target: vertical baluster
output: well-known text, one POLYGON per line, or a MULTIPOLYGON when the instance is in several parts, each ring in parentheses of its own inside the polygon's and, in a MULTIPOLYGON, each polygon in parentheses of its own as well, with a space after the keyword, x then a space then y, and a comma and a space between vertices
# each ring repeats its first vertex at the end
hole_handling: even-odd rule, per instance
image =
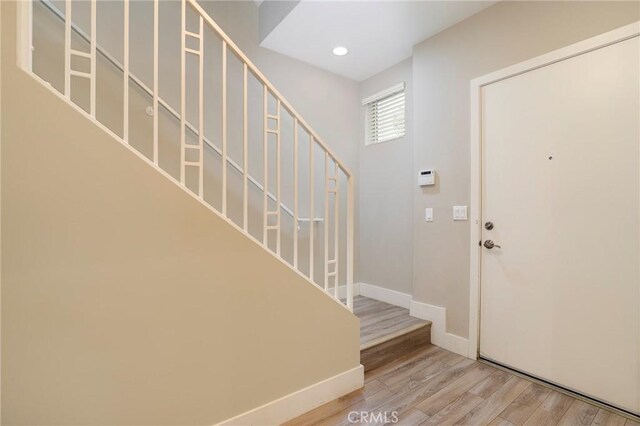
POLYGON ((334 295, 337 299, 339 297, 338 293, 339 275, 339 232, 339 171, 337 162, 334 158, 334 176, 335 180, 334 207, 334 263, 334 295))
POLYGON ((277 99, 276 114, 277 119, 276 149, 276 200, 276 205, 277 231, 276 251, 279 256, 281 252, 281 211, 282 213, 281 204, 281 136, 280 132, 281 128, 281 104, 280 99, 277 99))
POLYGON ((90 115, 96 119, 96 70, 97 58, 96 54, 97 44, 97 7, 96 0, 92 0, 90 5, 91 9, 90 13, 91 29, 90 52, 90 62, 91 60, 90 69, 90 115))
POLYGON ((72 12, 72 0, 66 0, 65 5, 65 74, 65 82, 64 93, 66 98, 70 99, 71 93, 71 34, 72 12))
POLYGON ((268 171, 268 131, 267 133, 268 125, 268 90, 266 84, 263 87, 263 119, 264 117, 263 126, 263 188, 264 192, 263 197, 263 244, 268 247, 268 171))
POLYGON ((123 140, 127 143, 129 143, 129 0, 124 0, 124 33, 123 40, 124 44, 123 49, 123 125, 123 140))
POLYGON ((247 64, 244 62, 243 69, 243 229, 248 232, 248 94, 247 96, 248 88, 248 75, 247 64))
POLYGON ((347 290, 347 307, 353 312, 353 276, 354 246, 354 185, 352 176, 348 174, 347 179, 347 262, 346 266, 347 290))
POLYGON ((158 141, 159 122, 158 111, 159 84, 158 77, 159 47, 159 4, 158 0, 154 0, 153 8, 153 162, 157 165, 159 164, 158 141))
POLYGON ((325 171, 324 194, 325 207, 324 210, 324 220, 323 224, 324 234, 324 264, 325 280, 324 287, 327 292, 329 288, 329 217, 329 155, 325 150, 325 171))
POLYGON ((294 117, 294 146, 293 150, 294 160, 293 166, 294 172, 294 180, 293 185, 294 189, 293 224, 293 263, 294 269, 298 270, 298 229, 299 225, 298 218, 298 121, 297 117, 294 117))
POLYGON ((23 1, 21 2, 17 2, 18 27, 17 36, 17 44, 18 48, 17 52, 19 65, 24 69, 30 72, 34 70, 32 69, 33 53, 33 1, 23 1))
MULTIPOLYGON (((198 58, 199 68, 199 90, 198 101, 199 107, 198 138, 199 168, 198 166, 199 174, 198 178, 199 180, 198 192, 201 199, 204 197, 204 30, 203 17, 199 15, 199 54, 198 58)), ((226 155, 226 135, 223 141, 223 155, 226 155)), ((225 129, 225 120, 223 115, 223 129, 225 129)), ((223 179, 227 176, 223 174, 223 179)), ((223 214, 226 212, 223 209, 223 214)), ((223 167, 223 173, 225 171, 223 167)))
POLYGON ((186 39, 186 0, 182 0, 181 23, 181 77, 180 124, 180 147, 181 145, 180 154, 180 182, 185 185, 185 136, 186 92, 186 71, 186 53, 185 49, 186 39))
POLYGON ((310 140, 309 145, 309 201, 309 227, 310 231, 309 240, 309 245, 310 249, 309 254, 309 278, 313 283, 314 279, 314 230, 315 226, 314 185, 314 157, 313 153, 314 147, 314 140, 311 134, 309 136, 310 140))
POLYGON ((228 163, 227 155, 227 43, 223 40, 222 49, 222 160, 222 212, 223 216, 227 217, 227 161, 228 163))

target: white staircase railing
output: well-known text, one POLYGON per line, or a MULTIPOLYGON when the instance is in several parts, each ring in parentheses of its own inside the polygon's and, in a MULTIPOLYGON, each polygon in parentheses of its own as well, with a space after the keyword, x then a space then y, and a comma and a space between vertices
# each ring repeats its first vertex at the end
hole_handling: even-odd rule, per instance
MULTIPOLYGON (((352 310, 353 306, 354 194, 354 178, 348 169, 278 91, 203 9, 195 0, 181 0, 180 35, 180 104, 177 109, 161 98, 159 88, 159 36, 161 32, 159 14, 160 1, 153 0, 153 50, 152 83, 150 88, 131 72, 130 33, 132 25, 129 0, 123 2, 122 64, 118 63, 111 54, 97 45, 98 0, 89 1, 89 31, 84 31, 74 23, 74 0, 65 0, 63 13, 48 0, 42 3, 64 20, 64 89, 59 91, 69 102, 73 102, 72 89, 75 80, 85 80, 89 93, 88 107, 84 109, 91 119, 100 122, 96 113, 98 56, 104 57, 123 73, 122 129, 110 129, 121 136, 121 142, 133 149, 130 139, 130 82, 134 83, 151 97, 152 134, 151 153, 146 156, 155 168, 163 170, 159 162, 160 106, 179 121, 180 157, 178 181, 184 189, 190 192, 294 269, 352 310), (221 76, 220 140, 217 144, 205 135, 205 43, 213 43, 212 39, 205 36, 205 28, 213 33, 221 45, 221 53, 218 60, 221 76), (242 164, 231 159, 228 143, 228 61, 231 54, 241 62, 242 70, 242 164), (250 76, 262 85, 262 178, 250 176, 249 81, 250 76), (220 158, 220 203, 218 207, 205 198, 205 148, 213 150, 220 158), (292 175, 284 176, 282 162, 283 118, 292 118, 293 160, 292 175), (241 194, 234 194, 241 204, 242 219, 235 222, 229 213, 229 166, 242 177, 241 194), (250 232, 251 209, 249 197, 249 184, 262 192, 261 239, 250 232), (188 87, 187 62, 192 56, 197 63, 197 101, 187 104, 188 87), (282 248, 283 231, 282 212, 292 216, 291 256, 284 256, 282 248), (304 252, 308 259, 301 259, 300 222, 309 222, 308 238, 304 252), (308 142, 308 162, 300 164, 300 132, 308 142), (292 190, 292 208, 285 206, 283 192, 283 178, 292 190), (300 194, 308 197, 308 213, 306 218, 300 216, 300 194), (188 105, 197 111, 197 125, 187 118, 188 105), (307 186, 301 188, 301 168, 307 168, 307 186), (316 214, 319 199, 324 205, 324 216, 319 218, 316 214), (344 213, 340 207, 341 192, 346 191, 346 205, 344 213), (73 40, 79 37, 87 43, 88 52, 73 40), (197 175, 196 183, 187 184, 192 171, 197 175), (323 238, 316 241, 318 226, 322 225, 323 238), (343 260, 345 277, 341 282, 340 270, 343 260), (89 63, 83 70, 77 66, 82 60, 89 63), (324 171, 316 165, 324 161, 324 171), (321 268, 315 263, 322 258, 321 268)), ((31 73, 33 49, 32 41, 34 1, 19 2, 21 64, 31 73)))

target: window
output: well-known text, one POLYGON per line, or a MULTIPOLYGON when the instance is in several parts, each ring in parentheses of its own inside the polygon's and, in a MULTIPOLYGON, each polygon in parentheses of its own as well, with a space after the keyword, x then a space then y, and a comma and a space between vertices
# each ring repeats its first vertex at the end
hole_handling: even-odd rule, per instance
POLYGON ((405 135, 405 86, 403 82, 390 88, 375 94, 363 100, 362 103, 366 108, 365 117, 365 145, 369 145, 392 140, 401 137, 405 135))

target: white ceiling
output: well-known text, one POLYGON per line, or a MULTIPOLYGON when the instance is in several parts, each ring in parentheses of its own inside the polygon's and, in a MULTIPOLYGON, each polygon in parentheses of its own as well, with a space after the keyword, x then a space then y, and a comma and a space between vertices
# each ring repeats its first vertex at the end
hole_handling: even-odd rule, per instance
POLYGON ((414 45, 496 3, 496 1, 339 1, 302 0, 263 41, 260 45, 275 51, 358 81, 363 80, 411 56, 414 45), (342 57, 333 56, 332 49, 339 45, 347 47, 350 53, 342 57))

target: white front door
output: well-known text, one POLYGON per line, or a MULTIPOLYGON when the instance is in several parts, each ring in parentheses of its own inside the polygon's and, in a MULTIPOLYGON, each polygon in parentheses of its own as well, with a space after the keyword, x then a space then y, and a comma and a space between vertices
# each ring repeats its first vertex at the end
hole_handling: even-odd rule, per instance
POLYGON ((482 243, 491 240, 500 247, 482 248, 480 299, 480 352, 481 356, 633 412, 640 411, 640 43, 636 37, 484 86, 481 93, 482 167, 482 243), (493 222, 493 229, 485 230, 484 222, 493 222))

